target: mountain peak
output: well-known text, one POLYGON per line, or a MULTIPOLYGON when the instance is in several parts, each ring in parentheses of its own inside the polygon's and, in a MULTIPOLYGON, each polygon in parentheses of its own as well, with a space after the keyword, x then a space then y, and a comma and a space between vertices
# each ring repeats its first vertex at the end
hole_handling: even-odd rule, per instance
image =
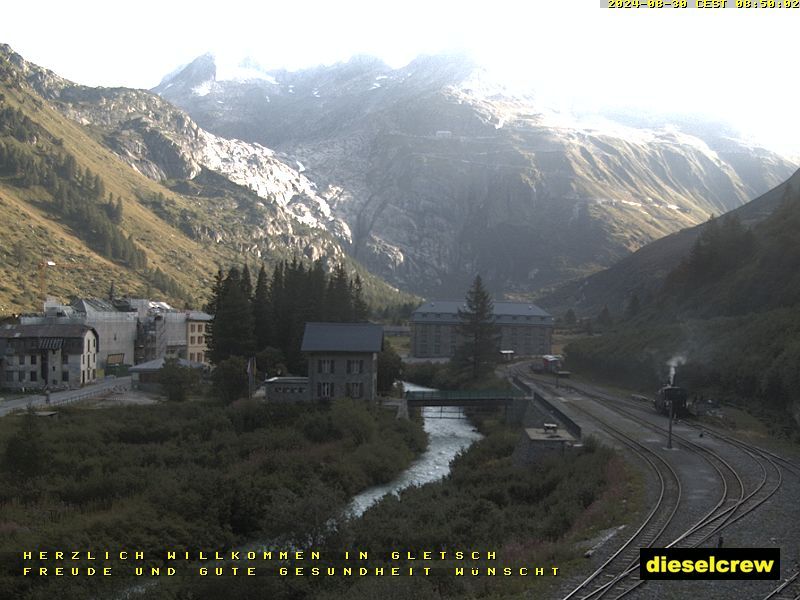
POLYGON ((217 70, 215 56, 209 52, 198 57, 188 64, 180 67, 164 77, 159 84, 153 91, 160 93, 168 88, 178 87, 189 90, 208 81, 215 81, 217 70))

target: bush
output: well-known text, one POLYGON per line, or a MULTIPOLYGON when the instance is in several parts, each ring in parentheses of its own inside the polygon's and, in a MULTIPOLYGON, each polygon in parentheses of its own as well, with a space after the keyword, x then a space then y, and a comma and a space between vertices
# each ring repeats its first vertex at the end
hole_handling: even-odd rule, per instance
POLYGON ((247 363, 244 358, 237 356, 231 356, 231 357, 221 361, 216 367, 213 372, 213 379, 215 395, 224 403, 229 404, 247 394, 248 389, 247 368, 247 363))

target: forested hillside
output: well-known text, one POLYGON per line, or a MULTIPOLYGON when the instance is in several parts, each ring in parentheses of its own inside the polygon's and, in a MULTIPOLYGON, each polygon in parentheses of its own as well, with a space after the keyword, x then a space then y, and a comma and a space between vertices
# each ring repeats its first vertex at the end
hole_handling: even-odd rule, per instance
MULTIPOLYGON (((41 309, 40 265, 52 262, 44 271, 45 293, 59 297, 74 295, 106 296, 113 284, 116 294, 159 297, 178 305, 203 306, 218 268, 243 263, 272 265, 295 258, 308 264, 321 257, 327 271, 343 264, 350 276, 361 275, 366 299, 374 306, 397 303, 404 297, 348 258, 331 234, 293 219, 275 199, 269 200, 211 170, 198 166, 195 172, 172 175, 179 178, 156 180, 142 175, 143 164, 124 159, 132 151, 116 138, 100 125, 91 125, 77 112, 72 119, 53 107, 56 100, 44 98, 28 80, 51 81, 67 90, 80 87, 30 64, 4 46, 0 47, 0 240, 0 314, 41 309)), ((118 97, 115 106, 129 117, 130 124, 141 121, 136 112, 149 94, 131 91, 118 97), (134 104, 120 109, 120 102, 131 100, 134 104)), ((190 123, 189 119, 170 106, 168 118, 190 123)), ((159 138, 166 164, 171 141, 159 138)), ((104 99, 105 90, 97 89, 93 95, 104 99)), ((131 137, 131 149, 139 143, 131 137)), ((88 95, 92 88, 80 88, 88 95)))
POLYGON ((734 215, 716 219, 705 226, 684 258, 669 274, 657 297, 637 315, 618 322, 599 335, 570 344, 567 348, 570 367, 653 389, 666 378, 668 360, 680 363, 678 381, 693 393, 701 393, 747 404, 752 408, 791 413, 800 423, 800 257, 800 190, 788 184, 778 206, 770 216, 749 228, 734 215))

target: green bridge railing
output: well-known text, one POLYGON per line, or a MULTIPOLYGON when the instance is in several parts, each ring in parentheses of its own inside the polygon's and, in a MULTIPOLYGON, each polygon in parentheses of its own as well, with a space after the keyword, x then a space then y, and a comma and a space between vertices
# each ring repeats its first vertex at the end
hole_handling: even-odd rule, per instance
POLYGON ((523 398, 527 395, 522 391, 517 389, 508 389, 504 390, 477 390, 455 391, 451 390, 443 391, 410 391, 405 393, 405 399, 418 401, 435 400, 453 401, 460 400, 487 400, 517 398, 523 398))

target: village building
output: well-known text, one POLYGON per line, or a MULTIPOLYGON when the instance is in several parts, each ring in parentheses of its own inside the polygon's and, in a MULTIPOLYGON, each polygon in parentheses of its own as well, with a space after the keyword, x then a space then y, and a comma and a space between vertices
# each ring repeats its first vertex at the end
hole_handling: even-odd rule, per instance
POLYGON ((79 323, 46 323, 6 325, 0 328, 0 386, 9 389, 43 389, 74 388, 94 382, 97 377, 97 358, 99 350, 99 335, 94 328, 79 323))
MULTIPOLYGON (((497 351, 516 356, 527 356, 547 354, 551 353, 552 334, 554 326, 554 319, 549 313, 530 303, 494 302, 494 320, 499 332, 497 351)), ((411 332, 410 355, 416 358, 452 358, 461 342, 461 337, 456 329, 460 323, 458 311, 467 309, 463 301, 443 301, 437 300, 423 304, 412 313, 410 321, 411 332)))
POLYGON ((208 329, 213 317, 201 311, 165 311, 163 315, 166 327, 166 356, 185 359, 191 362, 208 363, 208 347, 206 342, 208 329))
POLYGON ((271 402, 280 402, 287 403, 308 402, 312 399, 309 389, 309 377, 300 377, 284 376, 282 377, 273 377, 264 381, 265 397, 271 402))
POLYGON ((117 367, 144 363, 165 357, 181 358, 193 362, 208 364, 207 329, 213 317, 201 311, 177 311, 164 302, 130 298, 109 300, 97 298, 80 298, 67 305, 49 299, 45 302, 45 314, 21 316, 21 324, 82 324, 94 328, 99 336, 98 369, 100 378, 117 367))
MULTIPOLYGON (((158 393, 162 392, 161 372, 166 362, 166 358, 162 357, 131 367, 129 370, 131 377, 132 388, 143 391, 158 393)), ((177 366, 201 370, 207 369, 207 365, 180 358, 177 358, 177 366)))
POLYGON ((116 304, 104 299, 94 298, 77 299, 67 306, 49 298, 44 305, 44 314, 34 315, 22 315, 19 322, 26 325, 39 324, 66 324, 85 325, 94 329, 99 337, 97 359, 98 376, 102 378, 107 368, 119 365, 133 365, 135 358, 135 346, 137 334, 137 314, 128 307, 116 304))
POLYGON ((344 397, 374 401, 377 396, 377 355, 383 348, 383 326, 369 323, 313 323, 306 323, 301 350, 308 358, 308 377, 277 377, 266 381, 266 398, 272 402, 321 401, 344 397))

